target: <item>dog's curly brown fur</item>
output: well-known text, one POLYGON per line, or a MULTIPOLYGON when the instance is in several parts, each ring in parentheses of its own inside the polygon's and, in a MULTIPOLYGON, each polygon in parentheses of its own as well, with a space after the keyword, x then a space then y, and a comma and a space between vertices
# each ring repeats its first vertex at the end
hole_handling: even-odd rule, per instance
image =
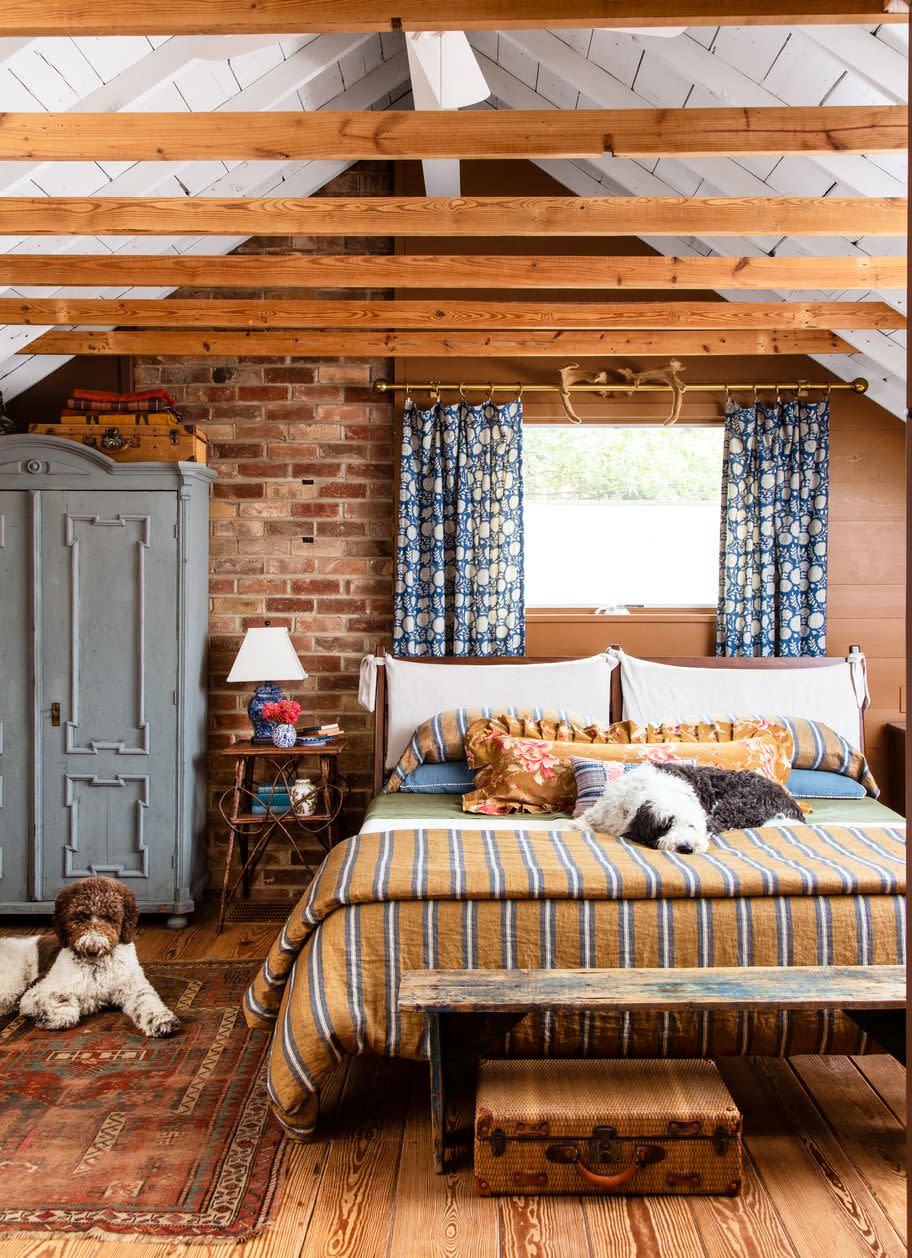
POLYGON ((139 916, 134 893, 123 884, 107 877, 89 877, 66 888, 57 896, 52 916, 52 933, 47 933, 39 939, 39 978, 47 973, 61 950, 68 947, 80 954, 99 955, 101 948, 89 953, 79 945, 80 938, 89 932, 106 940, 108 952, 119 943, 129 943, 133 939, 139 916))

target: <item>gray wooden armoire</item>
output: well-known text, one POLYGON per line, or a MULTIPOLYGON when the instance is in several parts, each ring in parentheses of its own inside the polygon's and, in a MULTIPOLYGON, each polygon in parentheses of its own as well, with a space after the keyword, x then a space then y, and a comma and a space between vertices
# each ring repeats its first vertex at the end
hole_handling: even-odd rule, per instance
POLYGON ((208 497, 214 471, 193 463, 116 463, 102 453, 53 436, 0 437, 0 913, 47 913, 60 889, 81 877, 103 873, 120 879, 133 890, 142 911, 168 912, 170 925, 182 926, 206 882, 206 660, 208 612, 208 497))

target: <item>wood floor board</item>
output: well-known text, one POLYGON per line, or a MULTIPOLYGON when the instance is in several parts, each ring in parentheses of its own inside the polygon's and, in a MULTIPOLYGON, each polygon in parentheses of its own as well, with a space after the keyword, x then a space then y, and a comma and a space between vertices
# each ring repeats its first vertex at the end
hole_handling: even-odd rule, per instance
POLYGON ((677 1258, 715 1258, 711 1251, 707 1251, 694 1220, 688 1199, 667 1197, 593 1197, 581 1198, 592 1254, 598 1258, 652 1258, 656 1254, 677 1258))
MULTIPOLYGON (((469 1142, 450 1163, 455 1167, 440 1177, 433 1171, 427 1069, 422 1063, 415 1071, 406 1121, 396 1194, 396 1210, 388 1252, 389 1258, 407 1255, 411 1258, 498 1258, 500 1251, 499 1216, 497 1201, 476 1195, 473 1182, 471 1151, 469 1142)), ((455 1113, 457 1124, 471 1123, 472 1115, 468 1105, 455 1113)))
POLYGON ((500 1219, 503 1258, 602 1258, 601 1251, 590 1247, 588 1231, 580 1197, 542 1197, 502 1197, 497 1199, 500 1219))
POLYGON ((760 1173, 764 1187, 787 1230, 799 1256, 820 1254, 821 1237, 826 1237, 826 1252, 844 1258, 901 1258, 907 1251, 878 1203, 813 1104, 786 1061, 775 1059, 724 1058, 719 1061, 720 1072, 744 1116, 745 1142, 760 1173))
POLYGON ((898 1235, 905 1241, 907 1232, 906 1167, 905 1130, 877 1093, 846 1057, 801 1056, 791 1060, 791 1065, 839 1141, 840 1145, 865 1180, 870 1190, 885 1211, 898 1235))
POLYGON ((326 1134, 332 1141, 304 1242, 299 1252, 302 1258, 379 1258, 386 1252, 395 1202, 395 1191, 409 1089, 409 1063, 365 1056, 352 1060, 340 1102, 334 1114, 326 1115, 326 1134))
POLYGON ((737 1198, 693 1197, 690 1202, 691 1211, 709 1258, 800 1258, 778 1213, 764 1187, 749 1152, 745 1149, 741 1193, 737 1198))
POLYGON ((907 1081, 905 1068, 891 1056, 879 1055, 850 1058, 853 1065, 864 1077, 901 1123, 905 1126, 907 1119, 907 1081))

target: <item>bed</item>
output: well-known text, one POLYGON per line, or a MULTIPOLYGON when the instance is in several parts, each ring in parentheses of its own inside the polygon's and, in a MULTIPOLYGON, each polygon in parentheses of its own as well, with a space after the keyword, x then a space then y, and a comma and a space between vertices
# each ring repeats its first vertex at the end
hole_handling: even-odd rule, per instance
MULTIPOLYGON (((397 1009, 398 975, 408 969, 757 965, 870 965, 904 963, 905 826, 901 817, 873 799, 815 800, 806 824, 729 832, 700 858, 663 853, 575 830, 566 814, 500 817, 466 816, 456 795, 394 792, 375 796, 359 833, 332 850, 284 926, 244 1000, 248 1023, 274 1032, 267 1087, 277 1118, 292 1136, 306 1140, 316 1127, 320 1090, 343 1055, 366 1052, 420 1059, 428 1054, 424 1021, 397 1009)), ((502 1048, 515 1055, 671 1056, 866 1052, 871 1047, 865 1034, 841 1013, 763 1014, 554 1015, 532 1014, 511 1030, 502 1048)), ((379 764, 388 770, 386 703, 377 703, 379 764)), ((488 662, 473 661, 460 692, 482 677, 488 662)), ((623 701, 616 669, 610 684, 612 715, 623 701)), ((786 661, 740 661, 774 674, 786 661)))

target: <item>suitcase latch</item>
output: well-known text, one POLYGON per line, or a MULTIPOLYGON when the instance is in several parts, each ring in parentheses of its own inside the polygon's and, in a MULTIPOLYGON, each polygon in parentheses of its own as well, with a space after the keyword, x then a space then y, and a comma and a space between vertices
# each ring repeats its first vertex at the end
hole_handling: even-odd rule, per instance
POLYGON ((495 1128, 491 1133, 489 1138, 492 1156, 497 1157, 503 1156, 506 1151, 507 1145, 507 1138, 505 1132, 500 1128, 495 1128))
POLYGON ((724 1127, 718 1126, 713 1133, 712 1140, 713 1148, 718 1156, 724 1157, 733 1138, 732 1134, 724 1127))
POLYGON ((617 1128, 610 1125, 599 1125, 593 1128, 592 1137, 589 1143, 589 1161, 594 1162, 612 1162, 614 1158, 613 1142, 617 1137, 617 1128))
POLYGON ((115 427, 108 427, 105 431, 100 440, 100 444, 103 449, 121 449, 126 443, 124 438, 115 427))

